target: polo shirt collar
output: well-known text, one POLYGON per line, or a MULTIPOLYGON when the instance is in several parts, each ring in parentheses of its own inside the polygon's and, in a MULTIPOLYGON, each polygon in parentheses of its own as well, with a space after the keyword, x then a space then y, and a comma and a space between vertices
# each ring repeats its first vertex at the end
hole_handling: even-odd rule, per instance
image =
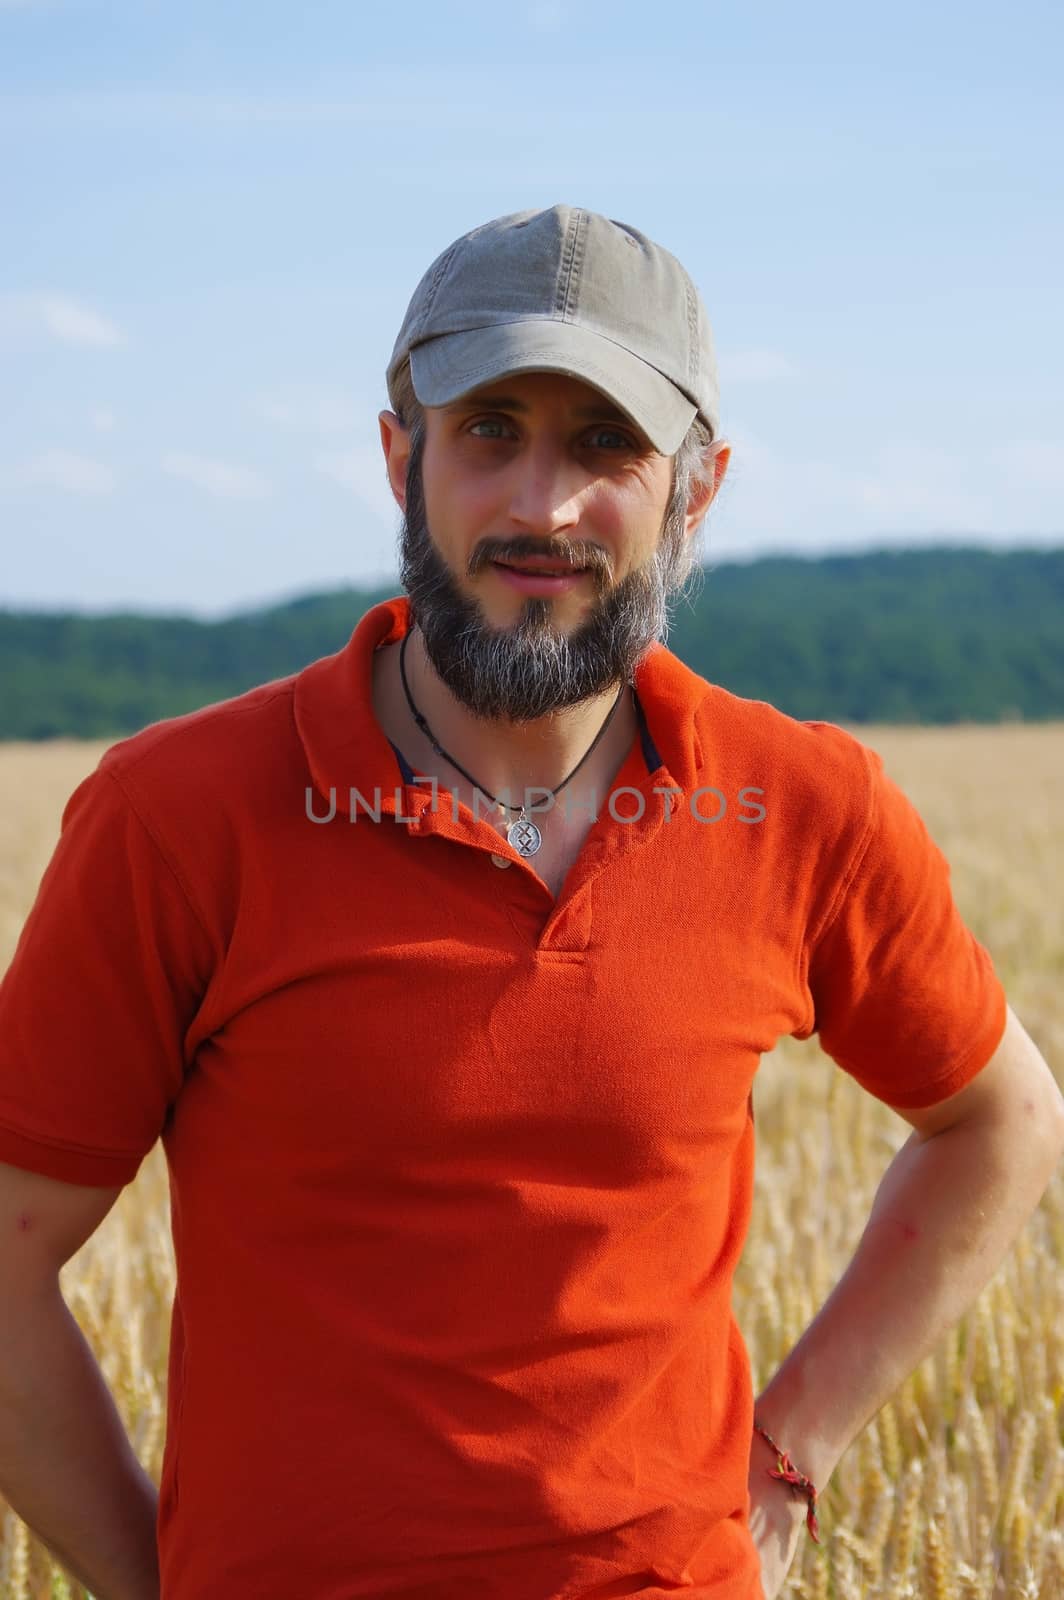
MULTIPOLYGON (((362 617, 342 650, 314 661, 294 677, 294 719, 315 789, 327 805, 334 802, 338 811, 349 815, 352 788, 364 798, 355 804, 379 804, 381 812, 417 816, 431 801, 431 791, 425 783, 410 792, 411 769, 376 721, 372 696, 372 659, 374 651, 401 639, 411 626, 409 598, 402 594, 372 606, 362 617)), ((659 642, 653 643, 635 667, 634 681, 643 757, 654 785, 692 791, 702 764, 702 749, 696 725, 697 706, 714 689, 659 642)))

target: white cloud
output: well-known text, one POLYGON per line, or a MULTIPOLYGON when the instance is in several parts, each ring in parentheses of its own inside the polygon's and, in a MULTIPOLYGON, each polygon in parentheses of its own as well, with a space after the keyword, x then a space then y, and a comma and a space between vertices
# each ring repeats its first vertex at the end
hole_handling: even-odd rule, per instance
POLYGON ((0 294, 0 335, 19 336, 43 332, 60 342, 101 347, 112 347, 125 343, 123 334, 111 320, 72 297, 43 292, 0 294))
POLYGON ((1027 488, 1064 492, 1064 442, 1049 440, 1021 440, 1006 443, 987 450, 988 460, 1006 475, 1020 482, 1027 488))
POLYGON ((113 412, 105 408, 96 408, 90 414, 90 420, 93 427, 99 432, 112 432, 116 420, 113 412))
POLYGON ((123 343, 123 336, 112 322, 95 311, 68 298, 44 294, 36 296, 41 316, 48 331, 56 338, 65 342, 107 346, 123 343))
POLYGON ((563 8, 559 0, 540 0, 530 5, 527 12, 527 18, 532 27, 541 32, 557 32, 562 26, 564 19, 563 8))
POLYGON ((69 493, 92 496, 106 495, 114 491, 116 476, 109 466, 94 459, 71 452, 53 449, 45 451, 16 471, 15 478, 26 484, 54 487, 69 493))
POLYGON ((376 517, 383 522, 393 523, 399 511, 398 504, 392 494, 387 478, 387 471, 382 452, 365 447, 354 447, 344 452, 320 453, 313 458, 315 470, 347 489, 376 517))
POLYGON ((746 382, 755 383, 772 382, 789 379, 799 376, 799 370, 782 352, 769 350, 749 350, 718 354, 718 364, 723 382, 727 385, 746 382))
POLYGON ((986 492, 969 459, 953 452, 912 441, 899 440, 885 445, 878 450, 879 464, 872 474, 859 478, 858 506, 872 510, 881 526, 916 531, 934 530, 943 532, 973 530, 986 527, 993 515, 992 496, 986 492))
POLYGON ((168 452, 161 460, 162 471, 189 482, 217 498, 229 500, 256 500, 266 498, 270 493, 270 486, 259 474, 248 468, 181 452, 168 452))
POLYGON ((892 536, 979 536, 992 531, 1000 520, 998 497, 980 475, 978 464, 964 455, 906 439, 888 440, 851 463, 787 453, 741 427, 724 430, 734 449, 720 498, 715 529, 711 512, 708 546, 722 554, 758 554, 767 548, 818 549, 892 536))
POLYGON ((308 433, 351 433, 365 424, 365 413, 359 410, 351 394, 335 387, 311 384, 292 384, 255 395, 252 405, 257 414, 269 422, 293 431, 308 433))
POLYGON ((404 113, 404 125, 438 129, 444 117, 461 118, 465 106, 467 122, 483 116, 472 97, 479 79, 469 77, 467 97, 453 88, 457 73, 449 71, 444 83, 435 68, 424 79, 412 81, 409 66, 393 71, 377 66, 362 76, 365 82, 344 98, 250 95, 240 92, 167 90, 153 84, 140 87, 43 93, 36 91, 6 94, 0 102, 0 124, 43 128, 72 123, 131 128, 165 125, 300 126, 359 126, 375 128, 393 113, 397 96, 409 95, 412 107, 404 113))

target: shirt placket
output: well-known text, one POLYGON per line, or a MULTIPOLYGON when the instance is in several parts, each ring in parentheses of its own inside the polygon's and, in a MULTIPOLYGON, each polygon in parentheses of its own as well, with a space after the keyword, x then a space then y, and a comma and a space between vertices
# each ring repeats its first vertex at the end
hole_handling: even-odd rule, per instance
MULTIPOLYGON (((412 839, 441 838, 488 855, 493 864, 519 869, 520 879, 506 883, 507 893, 518 892, 540 930, 535 942, 537 952, 575 953, 587 947, 591 929, 591 885, 594 879, 649 843, 664 824, 680 789, 662 762, 636 779, 614 785, 604 800, 557 900, 526 859, 494 828, 484 815, 477 815, 446 788, 422 774, 421 780, 393 743, 402 781, 396 792, 396 823, 405 824, 412 839)), ((644 769, 649 755, 658 754, 651 743, 639 746, 644 769)))

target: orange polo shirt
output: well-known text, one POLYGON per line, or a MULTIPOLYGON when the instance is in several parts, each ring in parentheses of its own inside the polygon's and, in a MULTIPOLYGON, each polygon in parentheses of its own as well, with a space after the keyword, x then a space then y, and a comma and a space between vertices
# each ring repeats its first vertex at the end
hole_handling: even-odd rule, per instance
POLYGON ((989 956, 957 915, 945 859, 876 754, 832 723, 800 721, 706 681, 658 643, 635 671, 641 729, 558 899, 488 821, 421 785, 372 716, 371 653, 410 625, 404 596, 369 609, 341 651, 231 700, 152 725, 112 746, 67 801, 58 843, 0 989, 0 1160, 78 1184, 127 1184, 160 1135, 169 1165, 177 1274, 159 1521, 163 1600, 603 1600, 607 1595, 761 1600, 758 1559, 747 1522, 753 1400, 748 1357, 729 1302, 751 1210, 754 1146, 751 1087, 761 1057, 784 1035, 811 1036, 873 1094, 899 1106, 928 1105, 957 1091, 983 1067, 1004 1033, 1006 998, 989 956))

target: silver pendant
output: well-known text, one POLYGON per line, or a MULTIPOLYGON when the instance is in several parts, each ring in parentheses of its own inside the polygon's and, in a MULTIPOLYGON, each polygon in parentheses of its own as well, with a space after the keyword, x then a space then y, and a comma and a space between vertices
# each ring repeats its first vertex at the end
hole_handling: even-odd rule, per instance
POLYGON ((506 835, 508 840, 524 859, 539 851, 542 840, 541 832, 536 824, 523 816, 506 826, 506 835))

